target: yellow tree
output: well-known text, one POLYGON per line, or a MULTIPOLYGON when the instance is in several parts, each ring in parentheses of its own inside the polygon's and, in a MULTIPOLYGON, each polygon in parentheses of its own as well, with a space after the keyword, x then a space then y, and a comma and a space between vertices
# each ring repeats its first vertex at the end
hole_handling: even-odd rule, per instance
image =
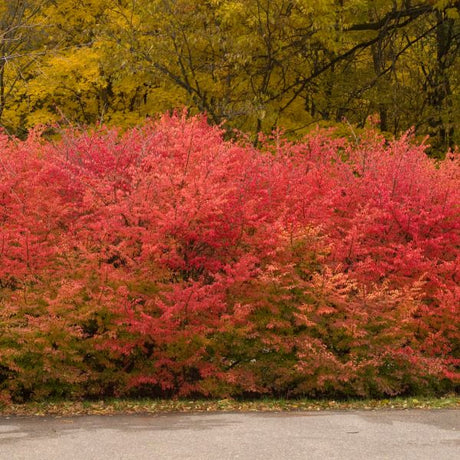
MULTIPOLYGON (((227 121, 228 125, 250 131, 269 130, 279 124, 293 131, 300 131, 314 122, 337 123, 344 117, 362 126, 370 114, 379 112, 382 129, 396 134, 414 124, 422 132, 432 130, 442 148, 454 141, 452 114, 458 110, 455 70, 458 65, 458 1, 332 0, 206 0, 163 0, 151 1, 140 0, 130 3, 132 14, 125 14, 119 31, 111 30, 116 42, 129 51, 137 68, 142 68, 153 87, 161 86, 164 101, 173 105, 179 100, 189 106, 206 111, 214 122, 227 121), (415 78, 414 69, 425 71, 425 81, 415 78), (420 110, 413 110, 414 93, 420 110), (448 140, 444 133, 448 124, 448 140)), ((150 96, 155 99, 156 90, 150 96)))
POLYGON ((45 0, 1 0, 0 5, 0 126, 7 129, 18 124, 24 113, 12 110, 11 103, 15 98, 15 93, 20 86, 25 84, 28 71, 42 59, 46 51, 44 30, 47 26, 43 22, 41 16, 42 9, 49 3, 45 0))
POLYGON ((458 141, 457 114, 460 110, 459 95, 459 1, 450 0, 73 0, 41 2, 37 15, 43 26, 41 34, 31 36, 28 46, 42 53, 23 72, 2 107, 17 129, 61 119, 87 124, 103 122, 125 126, 135 124, 150 115, 184 105, 192 111, 206 111, 212 122, 254 133, 281 126, 294 135, 304 132, 317 123, 334 126, 344 119, 362 127, 370 114, 379 113, 382 131, 395 134, 414 125, 421 134, 431 133, 439 150, 458 141))

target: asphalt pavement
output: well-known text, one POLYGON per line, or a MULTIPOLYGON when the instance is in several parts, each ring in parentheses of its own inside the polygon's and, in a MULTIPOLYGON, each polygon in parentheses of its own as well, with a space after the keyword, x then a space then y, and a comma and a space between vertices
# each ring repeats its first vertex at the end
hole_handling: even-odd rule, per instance
POLYGON ((295 460, 336 459, 406 459, 449 460, 460 459, 460 410, 380 410, 374 411, 267 413, 223 413, 50 417, 0 417, 0 460, 59 460, 178 459, 222 460, 227 459, 295 460))

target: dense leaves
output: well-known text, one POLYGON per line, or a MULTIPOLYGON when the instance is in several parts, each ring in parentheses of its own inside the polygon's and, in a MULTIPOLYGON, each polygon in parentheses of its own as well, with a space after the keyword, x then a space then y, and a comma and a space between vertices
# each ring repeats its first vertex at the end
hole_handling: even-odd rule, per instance
POLYGON ((43 142, 36 131, 24 142, 2 137, 0 155, 0 389, 3 400, 39 399, 45 396, 153 395, 157 396, 274 394, 283 396, 354 395, 380 396, 452 389, 458 380, 459 332, 460 162, 456 153, 437 164, 425 156, 423 146, 413 144, 409 135, 389 144, 370 130, 352 144, 320 130, 298 143, 290 143, 278 134, 261 140, 259 150, 243 139, 236 142, 225 141, 219 128, 209 126, 205 118, 171 115, 122 134, 101 128, 93 132, 67 132, 58 143, 43 142))
POLYGON ((198 112, 207 111, 210 121, 257 135, 259 131, 270 133, 274 127, 283 127, 292 137, 306 134, 318 124, 325 126, 342 125, 345 119, 362 130, 369 115, 378 114, 381 129, 388 136, 396 136, 413 126, 422 139, 428 133, 432 138, 430 154, 441 156, 460 141, 458 121, 460 110, 460 4, 458 0, 87 0, 1 0, 0 5, 0 126, 22 136, 38 123, 70 122, 91 125, 102 122, 124 127, 134 126, 149 116, 182 106, 198 112))

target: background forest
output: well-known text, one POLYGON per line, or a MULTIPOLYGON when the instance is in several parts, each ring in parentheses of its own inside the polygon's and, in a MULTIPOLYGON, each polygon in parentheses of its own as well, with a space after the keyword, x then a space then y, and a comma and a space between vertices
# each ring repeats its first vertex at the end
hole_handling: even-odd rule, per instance
POLYGON ((71 0, 0 0, 0 125, 10 134, 24 136, 32 126, 57 122, 90 125, 98 123, 129 127, 152 115, 185 105, 193 112, 206 112, 212 122, 251 133, 272 131, 274 127, 283 127, 289 136, 300 136, 318 124, 325 126, 347 124, 362 128, 369 116, 379 121, 381 130, 390 135, 397 135, 413 126, 420 137, 430 134, 431 154, 437 156, 460 142, 458 115, 460 111, 460 2, 450 0, 71 0))

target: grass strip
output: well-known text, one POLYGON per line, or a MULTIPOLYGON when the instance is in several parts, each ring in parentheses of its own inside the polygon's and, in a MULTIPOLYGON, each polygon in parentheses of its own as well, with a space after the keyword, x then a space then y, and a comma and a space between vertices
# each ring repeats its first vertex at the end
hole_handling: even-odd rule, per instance
POLYGON ((33 415, 38 416, 101 415, 136 414, 184 413, 199 412, 265 412, 298 411, 351 410, 410 409, 460 409, 460 395, 449 395, 441 398, 419 397, 397 398, 373 400, 326 400, 292 399, 288 400, 278 399, 241 400, 232 399, 210 400, 166 400, 144 399, 110 399, 94 401, 56 401, 34 402, 19 404, 0 405, 0 415, 7 416, 15 415, 20 416, 33 415))

